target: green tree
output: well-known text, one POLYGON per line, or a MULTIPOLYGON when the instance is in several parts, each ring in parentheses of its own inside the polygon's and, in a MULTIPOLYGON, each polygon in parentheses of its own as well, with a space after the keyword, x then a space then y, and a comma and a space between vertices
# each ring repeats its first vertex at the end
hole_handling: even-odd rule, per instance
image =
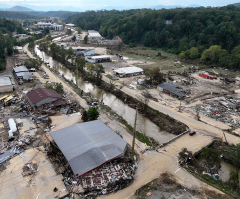
POLYGON ((186 52, 185 51, 181 51, 183 52, 179 53, 179 58, 182 59, 182 60, 186 58, 186 52))
POLYGON ((88 116, 88 112, 85 110, 84 110, 82 115, 82 119, 84 122, 88 121, 89 117, 88 116))
POLYGON ((71 29, 68 28, 66 32, 66 34, 70 36, 71 34, 72 36, 72 32, 71 29))
POLYGON ((88 35, 85 35, 84 39, 84 43, 87 44, 88 42, 88 35))
POLYGON ((73 58, 74 52, 71 46, 67 51, 68 57, 68 59, 71 58, 71 63, 73 63, 73 58))
POLYGON ((78 34, 82 34, 82 29, 79 27, 77 28, 78 34))
POLYGON ((223 53, 227 52, 225 50, 221 49, 221 46, 219 45, 214 45, 210 47, 211 48, 205 50, 202 55, 201 59, 205 61, 207 61, 213 63, 218 63, 219 60, 223 54, 223 53))
POLYGON ((42 63, 43 62, 37 59, 30 58, 30 59, 25 60, 24 64, 28 69, 32 68, 39 69, 40 65, 41 66, 42 63))
POLYGON ((75 34, 72 38, 72 41, 75 42, 76 41, 76 37, 75 34))
POLYGON ((44 85, 44 88, 51 89, 53 89, 53 85, 50 83, 46 82, 44 85))
POLYGON ((55 86, 55 90, 60 93, 64 92, 63 91, 63 85, 60 81, 60 83, 57 82, 55 86))
POLYGON ((85 72, 84 71, 85 66, 86 62, 84 58, 78 57, 77 57, 75 61, 75 62, 77 66, 77 70, 81 73, 85 72))
POLYGON ((189 57, 190 59, 194 59, 198 58, 199 54, 198 48, 194 47, 191 47, 190 51, 189 52, 189 57))
POLYGON ((16 29, 17 33, 20 34, 24 34, 24 29, 20 26, 19 25, 16 29))
POLYGON ((89 108, 88 112, 88 116, 90 121, 95 120, 99 117, 99 113, 97 108, 96 107, 93 107, 89 108))

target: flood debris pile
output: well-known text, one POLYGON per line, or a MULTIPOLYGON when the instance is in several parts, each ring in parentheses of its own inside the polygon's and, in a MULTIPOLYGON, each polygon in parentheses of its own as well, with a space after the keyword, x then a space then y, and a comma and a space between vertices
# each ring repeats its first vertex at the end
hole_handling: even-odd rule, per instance
POLYGON ((1 142, 0 145, 0 166, 1 164, 0 170, 1 168, 0 172, 6 168, 5 166, 6 166, 5 162, 10 159, 16 155, 21 154, 27 147, 32 141, 32 137, 27 135, 28 136, 17 136, 19 137, 9 139, 9 141, 5 142, 1 142))
POLYGON ((38 168, 38 164, 36 163, 27 163, 27 165, 26 163, 22 169, 23 169, 22 175, 23 177, 34 174, 36 173, 38 168))
POLYGON ((122 158, 115 161, 107 163, 102 166, 91 171, 81 176, 82 185, 85 190, 85 192, 90 191, 96 191, 98 195, 99 194, 105 194, 113 192, 126 187, 133 181, 136 168, 137 168, 137 164, 133 164, 131 160, 128 158, 122 158))
POLYGON ((160 176, 137 190, 136 191, 134 195, 131 199, 143 199, 150 198, 148 199, 158 198, 187 198, 191 199, 198 198, 210 198, 227 199, 232 198, 224 194, 220 194, 210 190, 206 189, 196 189, 195 187, 191 189, 186 187, 185 187, 178 182, 173 175, 167 172, 164 173, 161 173, 160 176))
POLYGON ((53 141, 50 145, 48 152, 48 156, 54 167, 57 173, 62 173, 64 177, 64 182, 70 192, 81 194, 87 197, 110 193, 126 187, 133 181, 134 175, 137 168, 137 164, 134 164, 130 158, 130 148, 124 140, 104 124, 100 121, 96 120, 89 122, 81 123, 50 133, 53 141))
POLYGON ((187 169, 191 174, 205 182, 211 185, 215 186, 222 191, 230 195, 235 198, 239 198, 240 194, 240 190, 238 185, 239 183, 238 179, 234 178, 236 171, 238 171, 239 160, 235 157, 239 157, 239 145, 230 145, 220 140, 215 140, 207 147, 205 147, 195 156, 190 152, 184 149, 179 153, 179 165, 187 169), (231 164, 234 168, 230 168, 228 172, 225 167, 223 167, 226 163, 231 164))
POLYGON ((191 107, 192 110, 196 113, 196 112, 200 113, 205 116, 212 118, 218 121, 223 122, 230 125, 235 128, 240 126, 240 118, 239 120, 240 112, 239 108, 240 106, 240 102, 239 100, 235 100, 231 98, 228 99, 224 97, 219 97, 215 98, 212 98, 204 101, 204 104, 199 105, 191 107))

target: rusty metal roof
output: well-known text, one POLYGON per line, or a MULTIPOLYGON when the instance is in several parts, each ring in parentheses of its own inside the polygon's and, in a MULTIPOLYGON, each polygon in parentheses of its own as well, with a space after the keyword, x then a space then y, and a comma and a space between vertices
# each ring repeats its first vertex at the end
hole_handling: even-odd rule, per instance
POLYGON ((61 99, 61 97, 55 90, 51 89, 42 88, 38 88, 32 91, 27 93, 27 96, 32 103, 33 104, 34 104, 48 97, 54 98, 61 99))

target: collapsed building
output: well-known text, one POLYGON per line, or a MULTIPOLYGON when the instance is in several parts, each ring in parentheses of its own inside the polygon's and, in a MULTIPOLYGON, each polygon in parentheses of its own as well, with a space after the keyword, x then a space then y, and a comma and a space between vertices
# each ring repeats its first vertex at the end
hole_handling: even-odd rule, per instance
POLYGON ((68 161, 74 174, 78 177, 91 170, 111 160, 124 155, 126 148, 127 144, 125 140, 124 140, 103 123, 98 120, 88 122, 76 124, 72 126, 50 133, 51 136, 56 144, 62 152, 65 157, 68 161))
MULTIPOLYGON (((52 151, 60 151, 66 159, 64 161, 60 156, 61 162, 68 163, 64 167, 68 164, 73 174, 64 178, 65 185, 71 185, 70 191, 73 191, 74 186, 78 186, 78 190, 77 193, 83 193, 83 189, 92 190, 100 190, 100 193, 104 194, 113 191, 113 183, 116 189, 121 189, 121 186, 114 184, 118 182, 123 182, 122 188, 126 187, 133 178, 133 173, 136 166, 126 157, 127 149, 127 142, 124 140, 107 126, 99 120, 92 121, 83 123, 79 123, 51 133, 49 134, 53 140, 51 150, 52 151), (81 189, 79 189, 80 185, 81 189)), ((68 168, 64 173, 69 172, 68 168)), ((59 156, 59 152, 54 157, 59 156)))
POLYGON ((32 107, 38 107, 44 104, 51 104, 55 105, 64 104, 67 103, 63 100, 62 99, 61 95, 58 94, 55 90, 51 89, 42 88, 38 88, 32 91, 27 93, 26 96, 28 101, 32 107))

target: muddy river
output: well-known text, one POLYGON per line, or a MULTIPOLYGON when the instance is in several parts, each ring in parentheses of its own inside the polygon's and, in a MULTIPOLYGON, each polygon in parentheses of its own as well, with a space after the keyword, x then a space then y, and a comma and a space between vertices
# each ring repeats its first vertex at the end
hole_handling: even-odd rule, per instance
MULTIPOLYGON (((122 101, 115 96, 100 89, 96 86, 88 82, 83 81, 80 77, 77 82, 78 87, 84 91, 85 92, 90 92, 93 97, 98 99, 99 100, 103 99, 103 103, 108 106, 115 112, 128 122, 129 125, 134 126, 135 110, 122 102, 122 101)), ((138 114, 137 121, 136 129, 141 132, 147 135, 148 136, 153 138, 160 143, 163 143, 169 140, 174 137, 175 137, 175 135, 168 133, 160 131, 158 126, 157 126, 147 118, 141 114, 138 114)), ((73 72, 72 72, 60 63, 44 53, 44 52, 39 50, 37 45, 35 49, 36 54, 45 62, 49 63, 50 67, 57 71, 62 75, 68 80, 75 83, 76 85, 76 79, 77 79, 73 72)))

